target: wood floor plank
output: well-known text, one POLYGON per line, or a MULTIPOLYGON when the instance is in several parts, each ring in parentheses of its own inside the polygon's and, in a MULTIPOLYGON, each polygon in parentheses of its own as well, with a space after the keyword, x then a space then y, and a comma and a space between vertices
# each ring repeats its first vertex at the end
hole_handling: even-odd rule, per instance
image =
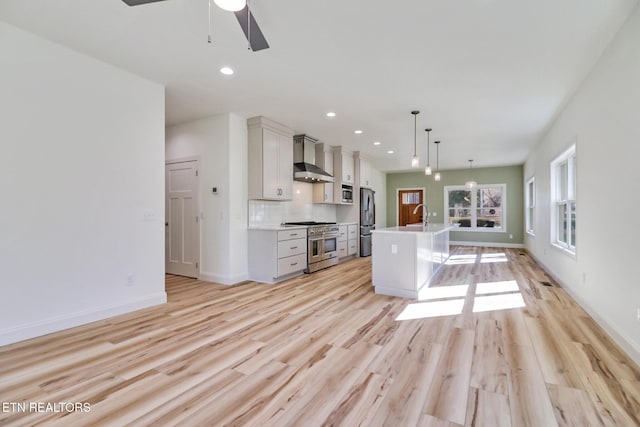
POLYGON ((228 286, 171 275, 166 276, 168 303, 0 348, 0 402, 84 402, 90 404, 91 413, 0 410, 0 425, 87 426, 107 425, 158 426, 172 425, 287 426, 516 426, 590 425, 623 426, 640 425, 640 369, 606 334, 588 314, 521 249, 457 247, 422 302, 374 294, 371 282, 371 258, 360 258, 273 285, 251 282, 228 286), (461 312, 433 317, 432 311, 419 311, 426 304, 446 304, 456 300, 461 312), (399 315, 409 308, 418 315, 403 321, 399 315), (524 302, 525 306, 504 304, 510 298, 524 302), (489 297, 494 304, 477 305, 489 297), (551 281, 552 287, 543 286, 540 281, 551 281))

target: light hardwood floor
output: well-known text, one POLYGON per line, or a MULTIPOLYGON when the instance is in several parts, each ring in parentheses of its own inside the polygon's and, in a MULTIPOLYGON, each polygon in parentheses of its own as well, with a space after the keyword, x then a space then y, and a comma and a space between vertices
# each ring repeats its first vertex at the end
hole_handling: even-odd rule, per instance
POLYGON ((251 283, 230 287, 167 275, 168 304, 0 348, 0 402, 88 402, 90 413, 0 412, 0 425, 73 425, 338 426, 556 426, 640 425, 640 369, 606 335, 588 315, 558 286, 546 287, 539 282, 551 281, 523 250, 488 248, 454 247, 452 258, 422 302, 375 295, 370 280, 370 258, 348 261, 336 267, 274 285, 251 283))

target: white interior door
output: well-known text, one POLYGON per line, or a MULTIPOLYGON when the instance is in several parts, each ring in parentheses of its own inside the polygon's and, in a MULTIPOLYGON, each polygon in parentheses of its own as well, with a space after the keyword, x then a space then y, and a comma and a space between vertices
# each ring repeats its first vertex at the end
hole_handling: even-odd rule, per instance
POLYGON ((166 194, 165 225, 166 231, 165 242, 165 267, 167 273, 191 277, 198 277, 200 252, 199 247, 199 233, 198 183, 197 160, 166 164, 166 174, 165 178, 166 194))

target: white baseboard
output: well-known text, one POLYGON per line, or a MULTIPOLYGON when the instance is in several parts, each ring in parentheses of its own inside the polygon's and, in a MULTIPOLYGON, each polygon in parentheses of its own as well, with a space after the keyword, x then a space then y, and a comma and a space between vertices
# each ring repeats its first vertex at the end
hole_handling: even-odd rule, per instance
POLYGON ((82 325, 153 306, 163 304, 167 302, 167 293, 163 291, 120 305, 104 306, 40 320, 39 321, 7 328, 0 329, 0 345, 6 345, 82 325))
POLYGON ((548 266, 529 251, 529 255, 544 269, 546 273, 566 291, 596 322, 599 326, 603 328, 608 335, 634 360, 636 364, 640 365, 640 347, 631 339, 624 334, 619 332, 613 323, 600 315, 595 309, 570 287, 556 276, 548 266))
POLYGON ((248 273, 244 273, 231 276, 223 276, 218 274, 205 272, 201 272, 198 278, 200 280, 226 285, 237 285, 250 279, 248 273))
POLYGON ((508 243, 479 242, 459 241, 450 241, 450 245, 468 246, 489 247, 497 247, 510 248, 519 249, 524 248, 524 244, 508 243))

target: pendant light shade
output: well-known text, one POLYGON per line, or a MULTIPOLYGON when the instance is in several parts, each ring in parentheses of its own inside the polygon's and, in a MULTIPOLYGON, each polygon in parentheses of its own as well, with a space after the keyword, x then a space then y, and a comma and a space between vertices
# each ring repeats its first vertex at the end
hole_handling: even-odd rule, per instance
POLYGON ((223 10, 230 11, 234 12, 242 10, 246 5, 246 0, 214 0, 214 3, 223 10))
POLYGON ((440 181, 441 179, 441 174, 439 171, 439 147, 440 141, 434 141, 434 142, 436 145, 436 172, 434 176, 434 180, 436 181, 440 181))
POLYGON ((417 132, 416 134, 417 128, 417 115, 421 112, 417 110, 414 110, 410 112, 414 117, 414 151, 411 163, 411 167, 414 168, 418 168, 419 166, 419 158, 417 155, 417 132))
POLYGON ((433 130, 430 128, 424 129, 427 133, 428 138, 427 149, 427 164, 424 171, 425 175, 429 176, 432 175, 432 169, 430 165, 430 132, 433 130))
POLYGON ((470 173, 469 171, 470 176, 470 180, 465 183, 466 188, 471 189, 472 189, 477 186, 477 182, 473 180, 472 169, 472 164, 473 160, 471 159, 467 161, 469 161, 470 173))

